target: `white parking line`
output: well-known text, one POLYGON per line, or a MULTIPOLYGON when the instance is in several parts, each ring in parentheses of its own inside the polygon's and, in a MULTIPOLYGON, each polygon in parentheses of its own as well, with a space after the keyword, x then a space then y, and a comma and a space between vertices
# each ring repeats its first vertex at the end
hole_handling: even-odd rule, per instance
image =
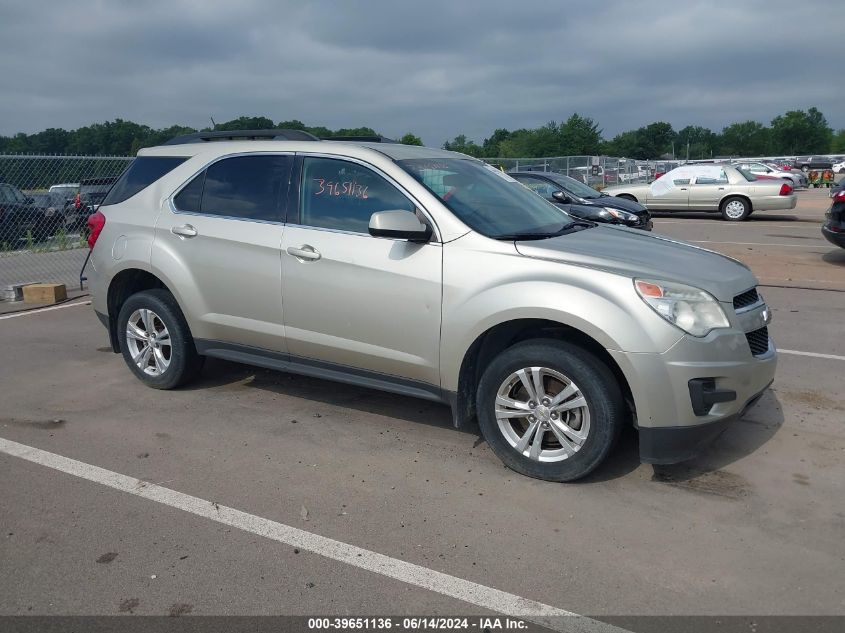
POLYGON ((732 230, 736 228, 780 228, 796 230, 808 230, 819 231, 822 222, 819 220, 817 225, 807 226, 798 225, 803 223, 795 222, 795 224, 788 225, 780 224, 769 224, 757 221, 740 223, 732 222, 729 223, 716 220, 661 220, 655 217, 654 221, 655 225, 672 224, 688 224, 703 225, 722 228, 727 228, 732 230))
POLYGON ((80 302, 70 303, 37 309, 22 311, 4 315, 0 315, 0 320, 8 319, 32 315, 56 310, 85 305, 91 305, 91 301, 80 302))
POLYGON ((793 355, 810 357, 827 359, 845 361, 845 356, 827 354, 808 352, 784 349, 777 349, 778 353, 781 354, 793 355))
POLYGON ((0 452, 183 511, 325 557, 489 610, 511 616, 524 618, 559 631, 619 632, 623 629, 558 608, 332 539, 125 475, 0 437, 0 452))
POLYGON ((827 248, 827 242, 820 240, 818 246, 803 244, 789 244, 767 243, 745 242, 722 241, 702 240, 684 240, 693 243, 716 244, 738 245, 759 246, 782 247, 805 248, 819 248, 823 247, 827 248))

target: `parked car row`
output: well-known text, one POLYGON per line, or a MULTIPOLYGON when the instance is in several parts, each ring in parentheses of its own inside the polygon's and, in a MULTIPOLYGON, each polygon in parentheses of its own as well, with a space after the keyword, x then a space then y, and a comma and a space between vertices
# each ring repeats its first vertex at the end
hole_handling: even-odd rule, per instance
POLYGON ((4 244, 12 246, 27 238, 39 241, 54 235, 60 230, 73 231, 86 230, 87 219, 97 208, 118 177, 102 177, 82 180, 78 183, 63 183, 52 185, 47 192, 35 192, 27 194, 14 185, 7 183, 0 183, 0 245, 4 244))

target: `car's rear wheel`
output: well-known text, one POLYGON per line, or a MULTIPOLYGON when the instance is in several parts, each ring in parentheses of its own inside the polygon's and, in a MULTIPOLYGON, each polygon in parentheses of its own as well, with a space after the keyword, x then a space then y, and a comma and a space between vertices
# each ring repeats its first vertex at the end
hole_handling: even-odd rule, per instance
POLYGON ((751 207, 747 200, 737 197, 732 197, 725 200, 721 206, 721 212, 724 219, 730 221, 741 221, 746 219, 751 213, 751 207))
POLYGON ((621 194, 617 197, 635 202, 637 202, 637 201, 636 197, 630 194, 621 194))
POLYGON ((134 374, 146 385, 158 389, 171 389, 186 383, 198 374, 202 366, 202 357, 198 355, 187 323, 173 296, 164 289, 152 289, 132 295, 123 305, 119 313, 117 325, 121 351, 125 361, 134 374))
POLYGON ((809 172, 809 170, 810 170, 808 165, 805 165, 801 167, 801 169, 805 174, 809 172))
POLYGON ((611 371, 596 357, 579 347, 554 339, 538 339, 521 343, 507 349, 494 359, 484 372, 477 391, 478 418, 482 433, 496 455, 510 468, 522 474, 541 479, 562 482, 576 480, 590 473, 604 460, 614 444, 623 424, 624 412, 621 390, 611 371))

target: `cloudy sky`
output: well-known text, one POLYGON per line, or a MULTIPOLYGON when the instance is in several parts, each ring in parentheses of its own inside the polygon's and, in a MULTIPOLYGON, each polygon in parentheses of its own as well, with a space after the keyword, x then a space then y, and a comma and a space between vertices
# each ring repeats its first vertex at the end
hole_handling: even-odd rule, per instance
POLYGON ((372 126, 388 136, 414 131, 432 146, 461 133, 480 141, 495 128, 535 127, 577 112, 597 120, 607 137, 661 119, 679 128, 694 123, 718 129, 731 122, 753 119, 766 123, 783 111, 818 106, 834 128, 845 127, 845 86, 841 79, 842 19, 834 0, 664 2, 628 1, 537 2, 530 0, 296 0, 73 0, 0 0, 0 76, 4 87, 0 101, 0 134, 37 131, 49 127, 70 128, 120 117, 160 128, 176 123, 198 127, 244 115, 264 115, 276 120, 297 118, 309 124, 336 127, 372 126))

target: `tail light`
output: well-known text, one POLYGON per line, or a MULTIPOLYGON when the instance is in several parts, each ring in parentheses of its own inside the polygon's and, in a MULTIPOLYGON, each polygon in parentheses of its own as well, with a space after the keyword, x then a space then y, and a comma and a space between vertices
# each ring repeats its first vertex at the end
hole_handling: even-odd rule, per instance
POLYGON ((93 249, 98 238, 106 222, 106 217, 101 212, 97 211, 88 217, 87 224, 89 229, 88 244, 90 249, 93 249))
POLYGON ((845 202, 845 189, 843 189, 838 192, 834 195, 834 200, 838 202, 845 202))
POLYGON ((779 195, 783 196, 791 194, 793 190, 792 186, 786 183, 783 183, 780 189, 779 195))
POLYGON ((74 201, 74 206, 77 211, 81 208, 81 196, 78 192, 75 196, 74 201))

